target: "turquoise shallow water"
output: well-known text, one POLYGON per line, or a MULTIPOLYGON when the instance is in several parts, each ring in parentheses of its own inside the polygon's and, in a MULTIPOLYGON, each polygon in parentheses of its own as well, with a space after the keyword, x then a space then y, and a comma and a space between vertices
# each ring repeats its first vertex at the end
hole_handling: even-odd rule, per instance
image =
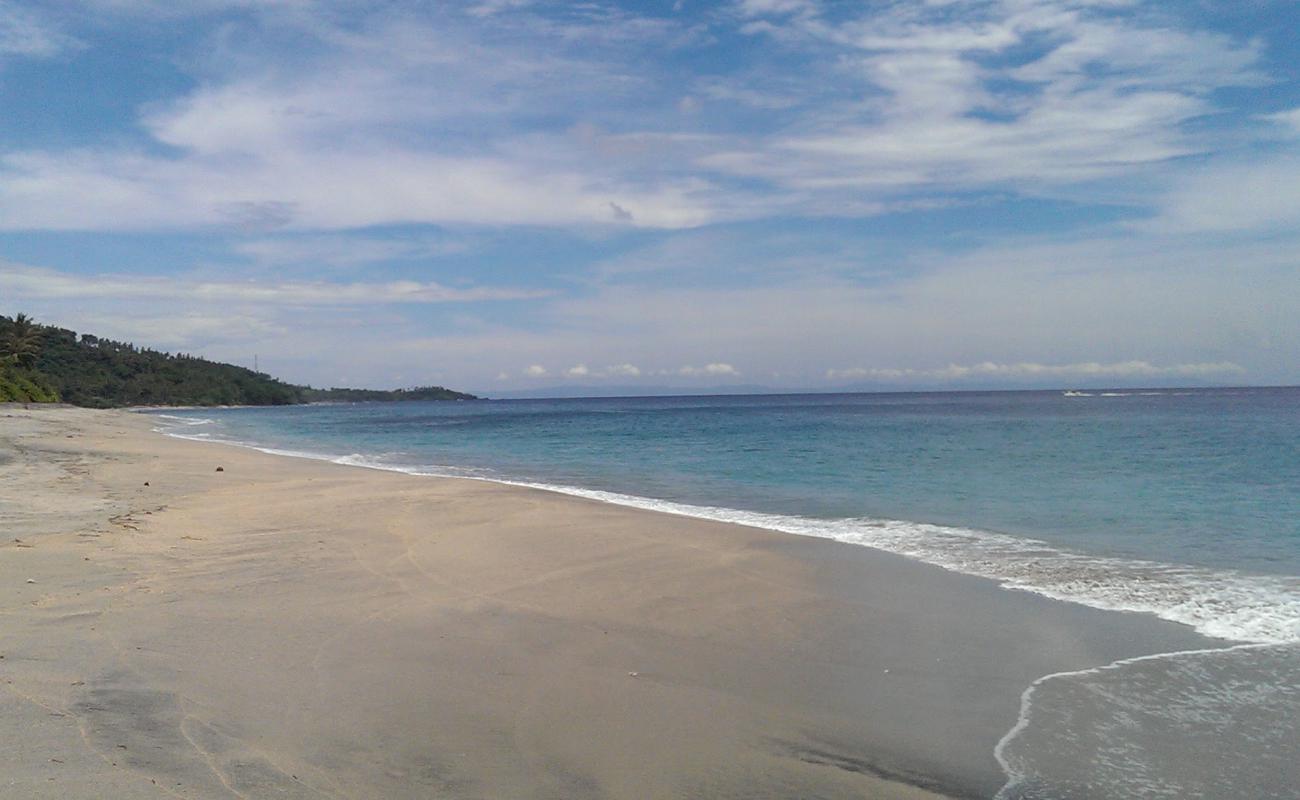
POLYGON ((956 571, 990 578, 1007 587, 1102 608, 1153 614, 1244 647, 1208 653, 1173 654, 1045 678, 1026 691, 1020 722, 997 751, 1009 779, 1001 798, 1179 797, 1298 797, 1291 788, 1300 782, 1300 553, 1300 388, 1136 391, 863 394, 495 401, 190 410, 158 414, 160 429, 177 436, 243 444, 279 452, 418 474, 465 476, 538 486, 618 503, 829 538, 899 553, 956 571))

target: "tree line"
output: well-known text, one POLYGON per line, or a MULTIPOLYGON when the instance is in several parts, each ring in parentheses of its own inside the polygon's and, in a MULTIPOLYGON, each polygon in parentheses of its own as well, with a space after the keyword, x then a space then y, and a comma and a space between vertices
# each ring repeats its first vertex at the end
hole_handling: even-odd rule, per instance
POLYGON ((38 324, 28 316, 20 313, 11 318, 0 316, 0 402, 59 402, 98 408, 147 405, 283 405, 329 401, 447 400, 476 399, 471 395, 435 386, 393 391, 342 389, 319 389, 287 383, 260 372, 181 353, 167 353, 57 327, 38 324))

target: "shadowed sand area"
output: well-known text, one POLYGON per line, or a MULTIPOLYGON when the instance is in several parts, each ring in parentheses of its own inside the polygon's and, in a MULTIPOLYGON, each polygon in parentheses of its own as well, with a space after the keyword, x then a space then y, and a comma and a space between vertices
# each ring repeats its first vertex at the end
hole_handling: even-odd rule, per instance
POLYGON ((0 408, 0 796, 32 798, 176 797, 535 798, 989 797, 1004 782, 993 747, 1016 722, 1021 692, 1038 676, 1142 654, 1215 645, 1187 629, 1143 616, 1102 612, 1032 596, 861 547, 619 507, 561 495, 477 481, 412 477, 163 437, 141 416, 117 411, 0 408))

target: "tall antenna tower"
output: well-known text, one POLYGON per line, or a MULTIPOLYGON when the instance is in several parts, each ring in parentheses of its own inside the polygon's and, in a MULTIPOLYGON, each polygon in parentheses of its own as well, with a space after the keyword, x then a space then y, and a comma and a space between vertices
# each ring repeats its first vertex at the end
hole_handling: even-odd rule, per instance
POLYGON ((254 372, 260 373, 258 361, 258 356, 259 355, 255 354, 254 359, 254 372))

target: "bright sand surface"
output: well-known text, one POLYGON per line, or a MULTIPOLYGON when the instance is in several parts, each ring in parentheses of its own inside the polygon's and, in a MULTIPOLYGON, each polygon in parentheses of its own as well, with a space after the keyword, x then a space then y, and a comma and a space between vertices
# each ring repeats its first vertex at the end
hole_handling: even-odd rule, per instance
POLYGON ((478 481, 414 477, 163 437, 144 416, 121 412, 8 406, 0 418, 0 798, 300 798, 731 798, 992 796, 1003 782, 993 747, 1017 721, 1021 693, 1037 676, 1142 654, 1213 645, 1188 629, 1144 616, 1103 612, 1033 596, 866 548, 608 505, 568 496, 478 481))

